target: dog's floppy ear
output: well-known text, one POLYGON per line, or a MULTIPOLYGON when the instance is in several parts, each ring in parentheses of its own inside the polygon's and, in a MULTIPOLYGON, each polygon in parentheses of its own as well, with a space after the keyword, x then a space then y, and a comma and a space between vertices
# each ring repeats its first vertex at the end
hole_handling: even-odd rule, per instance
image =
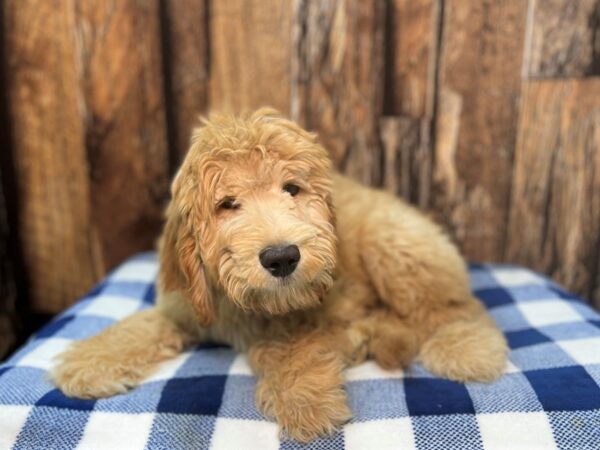
POLYGON ((159 243, 160 263, 160 271, 159 278, 162 289, 166 292, 178 290, 192 302, 202 326, 207 327, 211 324, 214 318, 214 310, 211 297, 198 246, 194 233, 191 207, 192 201, 185 198, 181 199, 176 179, 173 185, 173 198, 167 210, 167 219, 163 235, 159 243), (183 201, 187 205, 182 208, 178 207, 177 202, 183 201))

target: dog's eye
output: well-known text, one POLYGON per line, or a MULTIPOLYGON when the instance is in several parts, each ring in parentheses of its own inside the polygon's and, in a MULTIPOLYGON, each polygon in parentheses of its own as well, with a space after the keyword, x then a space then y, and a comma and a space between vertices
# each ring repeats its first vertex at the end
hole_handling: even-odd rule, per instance
POLYGON ((236 202, 236 199, 232 197, 229 197, 224 199, 219 203, 218 208, 218 209, 227 210, 234 210, 239 209, 240 205, 240 204, 236 202))
POLYGON ((291 196, 295 196, 299 193, 300 189, 300 187, 294 184, 289 183, 285 185, 284 184, 283 189, 284 191, 289 193, 291 196))

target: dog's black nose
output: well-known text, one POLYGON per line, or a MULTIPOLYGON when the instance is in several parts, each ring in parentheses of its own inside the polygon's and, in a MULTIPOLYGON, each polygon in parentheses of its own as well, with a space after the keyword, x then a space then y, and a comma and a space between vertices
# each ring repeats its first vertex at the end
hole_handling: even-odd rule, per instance
POLYGON ((262 250, 259 255, 259 259, 263 267, 271 273, 275 277, 284 277, 291 274, 297 266, 300 259, 300 251, 296 245, 291 245, 287 246, 269 247, 262 250))

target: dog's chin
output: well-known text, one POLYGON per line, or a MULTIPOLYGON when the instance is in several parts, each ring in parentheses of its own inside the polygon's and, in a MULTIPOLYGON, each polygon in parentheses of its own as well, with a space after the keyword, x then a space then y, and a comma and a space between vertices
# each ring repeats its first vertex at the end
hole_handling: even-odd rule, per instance
POLYGON ((305 310, 317 307, 321 304, 323 296, 329 289, 333 283, 333 276, 327 271, 323 271, 315 279, 302 282, 293 276, 280 279, 267 280, 259 286, 246 284, 243 289, 225 289, 227 296, 238 308, 250 312, 278 316, 296 311, 305 310))

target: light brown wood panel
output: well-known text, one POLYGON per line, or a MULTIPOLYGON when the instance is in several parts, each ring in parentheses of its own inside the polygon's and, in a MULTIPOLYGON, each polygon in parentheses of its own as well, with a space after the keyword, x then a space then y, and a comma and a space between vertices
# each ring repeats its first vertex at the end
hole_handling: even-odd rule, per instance
POLYGON ((29 290, 33 309, 42 312, 56 312, 83 293, 104 273, 104 269, 100 240, 92 215, 85 145, 85 132, 82 117, 83 94, 79 87, 81 68, 73 35, 76 20, 73 2, 25 2, 17 0, 5 0, 4 5, 4 22, 7 87, 10 113, 12 119, 13 155, 18 186, 23 258, 30 282, 29 290))
POLYGON ((90 173, 92 220, 98 229, 105 265, 110 268, 135 252, 152 248, 162 225, 162 213, 168 194, 168 155, 162 69, 158 2, 84 0, 75 3, 75 27, 76 35, 78 72, 83 89, 83 115, 85 126, 85 143, 90 173))
POLYGON ((209 66, 208 42, 209 34, 208 0, 164 0, 162 13, 165 73, 167 78, 166 93, 166 108, 172 135, 172 142, 175 152, 172 164, 177 165, 188 150, 192 129, 199 124, 199 116, 206 113, 208 108, 209 66))
POLYGON ((394 0, 389 3, 386 20, 388 36, 386 42, 387 62, 386 73, 388 77, 386 84, 386 97, 385 102, 386 114, 403 115, 415 118, 431 117, 433 113, 433 106, 435 86, 435 68, 439 22, 440 0, 394 0))
POLYGON ((210 109, 237 113, 251 110, 261 106, 272 106, 284 113, 289 114, 292 16, 293 3, 289 1, 273 0, 230 0, 212 2, 210 13, 210 68, 211 72, 210 85, 210 109))
POLYGON ((294 17, 294 33, 292 89, 292 116, 319 133, 321 140, 330 152, 335 164, 344 172, 368 184, 379 185, 382 177, 381 156, 379 141, 378 119, 383 112, 385 2, 381 0, 365 2, 358 0, 338 0, 330 2, 298 1, 294 17))
POLYGON ((580 77, 588 75, 600 75, 600 43, 598 39, 598 31, 600 27, 600 0, 530 0, 531 6, 531 46, 528 61, 528 76, 541 78, 580 77))
POLYGON ((436 211, 449 227, 467 256, 476 260, 499 260, 503 255, 510 189, 512 164, 517 126, 518 103, 520 94, 522 53, 524 44, 527 2, 516 0, 500 2, 485 0, 478 2, 454 1, 444 2, 442 43, 438 71, 438 95, 434 175, 436 186, 434 206, 436 211))
POLYGON ((600 102, 600 77, 581 80, 537 80, 527 82, 520 117, 518 143, 516 153, 507 256, 509 260, 546 272, 565 285, 586 296, 592 296, 596 306, 600 306, 598 279, 600 236, 600 102))

